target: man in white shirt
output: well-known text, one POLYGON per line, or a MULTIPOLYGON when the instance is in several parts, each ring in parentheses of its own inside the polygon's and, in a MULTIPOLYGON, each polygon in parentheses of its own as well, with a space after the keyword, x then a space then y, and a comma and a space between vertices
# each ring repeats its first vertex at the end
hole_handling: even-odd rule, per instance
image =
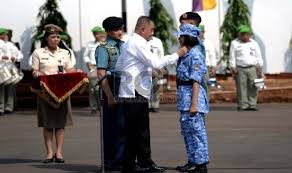
POLYGON ((183 56, 187 52, 186 47, 180 48, 176 53, 160 58, 157 57, 151 52, 146 42, 150 40, 154 33, 154 23, 149 17, 141 16, 136 23, 135 32, 131 38, 124 45, 120 56, 118 59, 116 66, 116 70, 121 72, 121 80, 119 90, 119 96, 123 103, 125 118, 126 144, 125 151, 125 163, 122 172, 134 172, 136 157, 138 165, 143 171, 152 172, 163 172, 164 168, 159 167, 152 161, 151 156, 150 140, 149 119, 148 101, 150 97, 152 82, 152 68, 159 69, 167 65, 174 63, 178 60, 179 56, 183 56))
MULTIPOLYGON (((106 32, 105 31, 102 27, 98 26, 96 26, 91 30, 95 39, 95 40, 88 43, 83 56, 83 60, 86 65, 88 69, 88 71, 96 70, 96 66, 95 53, 96 48, 100 45, 100 43, 105 41, 105 36, 106 32)), ((99 106, 98 99, 98 92, 97 94, 93 87, 95 85, 90 84, 89 87, 89 103, 91 111, 91 114, 96 114, 97 110, 99 106)), ((92 83, 95 81, 93 78, 89 78, 89 82, 92 83)))
POLYGON ((238 109, 240 111, 256 111, 257 109, 256 104, 257 106, 257 88, 255 87, 254 80, 257 78, 261 78, 262 72, 263 61, 258 43, 251 38, 251 29, 246 25, 241 25, 238 29, 239 37, 231 42, 229 60, 229 64, 232 74, 235 76, 236 80, 237 93, 238 109))

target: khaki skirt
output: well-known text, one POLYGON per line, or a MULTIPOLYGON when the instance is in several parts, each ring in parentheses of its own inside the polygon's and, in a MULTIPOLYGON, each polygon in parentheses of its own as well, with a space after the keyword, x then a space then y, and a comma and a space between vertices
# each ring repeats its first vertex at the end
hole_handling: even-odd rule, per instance
POLYGON ((61 104, 59 108, 57 108, 57 109, 51 106, 47 103, 38 97, 37 100, 37 109, 38 123, 38 127, 51 128, 63 128, 66 126, 71 126, 73 125, 72 116, 72 112, 70 98, 65 101, 61 104))

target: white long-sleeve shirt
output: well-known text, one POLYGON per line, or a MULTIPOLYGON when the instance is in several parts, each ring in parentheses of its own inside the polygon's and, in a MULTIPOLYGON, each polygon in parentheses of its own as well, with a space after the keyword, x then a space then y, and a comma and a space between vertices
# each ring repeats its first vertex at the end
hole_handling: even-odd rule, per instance
POLYGON ((204 39, 203 43, 205 47, 206 57, 206 66, 211 67, 216 67, 217 63, 216 54, 215 48, 212 42, 210 41, 212 40, 204 39))
POLYGON ((263 61, 259 46, 257 42, 251 38, 249 42, 243 42, 238 39, 236 39, 231 42, 231 43, 229 59, 229 63, 231 68, 235 68, 236 66, 245 67, 259 65, 259 66, 263 66, 263 61))
POLYGON ((126 98, 135 98, 135 90, 141 95, 149 100, 151 91, 152 81, 152 73, 151 68, 160 69, 164 66, 175 63, 178 59, 178 53, 171 54, 173 55, 168 55, 163 58, 159 58, 151 52, 147 44, 147 40, 135 33, 133 35, 123 46, 121 54, 117 61, 116 66, 116 70, 121 72, 121 81, 119 89, 119 97, 126 98))
POLYGON ((90 63, 94 65, 96 64, 95 55, 95 51, 97 47, 100 43, 95 41, 92 41, 88 43, 86 48, 84 52, 83 59, 84 62, 86 63, 90 63))
MULTIPOLYGON (((2 45, 0 47, 1 51, 1 57, 4 56, 7 56, 8 58, 9 59, 4 61, 9 62, 13 61, 10 59, 13 57, 14 57, 16 62, 17 61, 19 62, 23 59, 23 55, 13 43, 8 41, 6 42, 5 43, 2 39, 0 44, 2 45)), ((1 59, 0 57, 0 61, 1 59)))

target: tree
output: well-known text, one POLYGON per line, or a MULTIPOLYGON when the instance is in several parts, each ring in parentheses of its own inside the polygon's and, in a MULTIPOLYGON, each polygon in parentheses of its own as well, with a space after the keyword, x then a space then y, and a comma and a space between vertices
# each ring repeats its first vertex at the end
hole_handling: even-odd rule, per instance
POLYGON ((35 43, 38 41, 40 41, 40 37, 43 33, 44 27, 46 24, 55 24, 62 28, 64 32, 63 34, 67 35, 67 39, 66 42, 69 47, 71 47, 71 38, 69 34, 67 32, 67 23, 63 16, 59 10, 56 0, 47 0, 45 4, 44 4, 39 8, 39 12, 37 16, 37 18, 39 21, 39 25, 37 26, 36 31, 33 37, 32 38, 32 52, 35 48, 35 43))
POLYGON ((163 41, 163 46, 166 54, 169 54, 169 43, 171 43, 173 45, 177 44, 177 38, 173 36, 173 31, 176 31, 176 28, 174 26, 174 22, 162 4, 160 0, 150 0, 150 7, 149 16, 154 22, 156 27, 155 32, 155 36, 156 36, 161 39, 162 43, 163 41))
POLYGON ((227 61, 227 65, 229 65, 228 59, 230 46, 232 40, 236 38, 237 38, 237 29, 241 24, 248 25, 250 28, 250 21, 249 19, 250 13, 247 6, 243 1, 244 0, 228 0, 229 5, 230 5, 225 16, 225 18, 223 24, 220 28, 221 40, 221 45, 223 52, 223 57, 221 58, 223 61, 227 61))

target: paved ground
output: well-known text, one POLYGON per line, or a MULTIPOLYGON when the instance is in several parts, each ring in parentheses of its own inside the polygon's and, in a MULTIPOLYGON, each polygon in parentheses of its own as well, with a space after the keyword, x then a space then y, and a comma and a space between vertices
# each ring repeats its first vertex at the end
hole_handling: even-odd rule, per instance
MULTIPOLYGON (((284 104, 263 104, 259 105, 260 111, 256 112, 237 112, 235 104, 212 104, 212 111, 207 118, 207 125, 209 138, 211 161, 209 165, 209 173, 292 173, 292 104, 282 103, 284 104)), ((36 121, 35 110, 28 110, 18 111, 11 115, 0 117, 0 173, 89 173, 98 171, 99 161, 99 116, 88 116, 89 108, 73 108, 75 125, 71 128, 67 128, 64 155, 66 160, 66 164, 53 164, 45 165, 41 163, 45 152, 43 142, 41 129, 36 127, 36 121)), ((151 138, 153 158, 158 164, 169 168, 168 172, 177 172, 171 169, 178 165, 185 163, 185 153, 183 141, 180 133, 178 119, 178 113, 174 105, 163 105, 160 113, 151 114, 151 138)))

